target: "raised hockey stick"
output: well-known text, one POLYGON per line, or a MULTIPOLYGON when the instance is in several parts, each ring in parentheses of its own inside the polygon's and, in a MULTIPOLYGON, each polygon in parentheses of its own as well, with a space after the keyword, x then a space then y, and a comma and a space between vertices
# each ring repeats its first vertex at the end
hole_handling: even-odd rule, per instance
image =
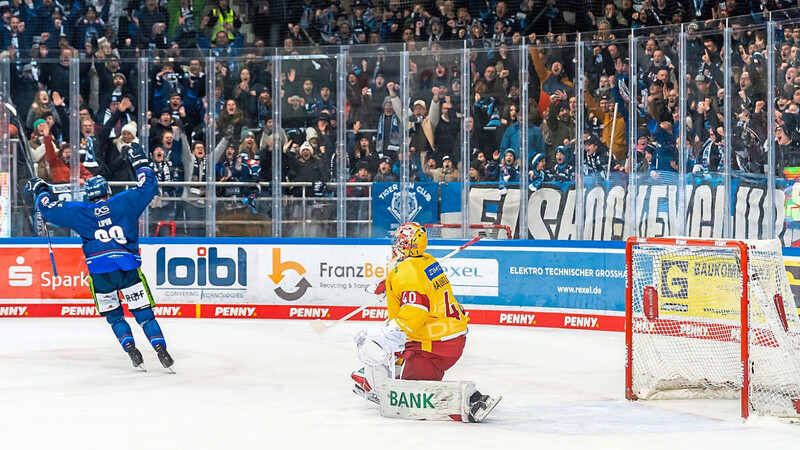
MULTIPOLYGON (((48 247, 51 263, 53 270, 53 276, 58 277, 56 266, 54 258, 54 254, 47 225, 47 222, 42 215, 38 212, 38 208, 34 204, 34 211, 32 219, 34 223, 34 228, 37 221, 37 214, 40 215, 42 223, 44 233, 47 241, 48 247)), ((33 230, 38 233, 38 230, 33 230)))
MULTIPOLYGON (((316 319, 309 323, 312 329, 318 333, 321 334, 341 323, 346 321, 365 309, 378 303, 385 297, 385 293, 384 295, 376 295, 375 298, 359 307, 345 316, 327 326, 321 319, 316 319)), ((438 260, 440 262, 448 259, 480 240, 482 236, 476 236, 469 241, 438 260)), ((367 292, 374 292, 376 286, 374 285, 367 288, 367 292)))
POLYGON ((42 217, 45 234, 47 241, 49 252, 54 277, 58 277, 55 260, 54 259, 54 254, 50 238, 49 231, 47 227, 46 220, 42 217))
MULTIPOLYGON (((42 222, 43 228, 47 242, 54 277, 58 276, 51 242, 46 220, 42 217, 42 222)), ((3 103, 10 113, 16 118, 19 125, 18 130, 22 138, 21 142, 28 142, 27 137, 25 136, 23 128, 17 112, 16 108, 7 101, 3 102, 3 103)), ((29 149, 26 153, 25 159, 32 178, 37 175, 33 163, 29 149)), ((34 204, 34 214, 32 219, 35 223, 36 219, 36 207, 34 204)))

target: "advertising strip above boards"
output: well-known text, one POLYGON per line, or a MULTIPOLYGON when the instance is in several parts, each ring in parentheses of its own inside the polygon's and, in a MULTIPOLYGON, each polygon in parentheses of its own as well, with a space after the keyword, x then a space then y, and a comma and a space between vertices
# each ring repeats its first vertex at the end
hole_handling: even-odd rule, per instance
MULTIPOLYGON (((256 318, 337 320, 372 298, 363 288, 385 277, 388 271, 389 243, 383 240, 319 239, 144 239, 141 248, 144 271, 157 303, 156 313, 161 316, 191 318, 256 318)), ((471 323, 480 324, 608 330, 623 330, 625 287, 624 243, 620 242, 558 241, 482 241, 442 264, 457 297, 470 313, 471 323)), ((96 316, 89 290, 89 280, 79 242, 59 238, 53 247, 60 277, 53 277, 45 242, 33 239, 6 239, 0 247, 0 271, 8 275, 0 280, 0 317, 37 317, 96 316)), ((796 299, 800 290, 800 249, 784 248, 786 269, 796 299)), ((687 276, 724 276, 724 273, 686 275, 679 266, 666 271, 663 291, 687 276)), ((442 257, 462 242, 440 241, 429 247, 429 254, 442 257)), ((384 320, 385 308, 366 308, 357 320, 384 320)), ((703 267, 686 267, 696 272, 703 267)))

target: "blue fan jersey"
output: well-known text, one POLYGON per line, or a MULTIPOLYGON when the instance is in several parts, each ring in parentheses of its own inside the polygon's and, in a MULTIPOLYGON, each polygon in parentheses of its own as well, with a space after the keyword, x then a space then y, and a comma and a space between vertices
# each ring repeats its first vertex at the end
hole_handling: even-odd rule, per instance
POLYGON ((115 195, 106 201, 93 203, 70 201, 54 201, 47 192, 37 196, 37 205, 45 220, 61 227, 70 228, 80 235, 83 242, 82 246, 89 273, 105 273, 117 270, 133 270, 141 266, 139 243, 138 219, 158 191, 157 181, 151 167, 143 167, 137 170, 138 186, 115 195))

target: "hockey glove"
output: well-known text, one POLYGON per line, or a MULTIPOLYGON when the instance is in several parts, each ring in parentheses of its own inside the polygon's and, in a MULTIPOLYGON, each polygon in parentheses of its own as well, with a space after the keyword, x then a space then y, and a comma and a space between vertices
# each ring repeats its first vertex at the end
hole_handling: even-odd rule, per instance
POLYGON ((50 186, 42 179, 38 177, 30 178, 25 187, 25 194, 30 195, 37 199, 40 193, 45 192, 50 193, 50 186))
POLYGON ((386 280, 384 279, 379 282, 368 286, 365 290, 368 293, 378 295, 384 294, 386 291, 386 284, 385 286, 386 280))
POLYGON ((248 207, 252 213, 253 214, 257 214, 258 212, 255 198, 256 198, 257 193, 253 192, 248 196, 242 199, 242 203, 248 207))
POLYGON ((357 352, 360 361, 368 365, 384 365, 389 363, 390 356, 399 351, 403 350, 407 339, 405 332, 401 329, 395 320, 391 320, 385 325, 379 328, 375 328, 367 331, 363 331, 356 336, 357 352))
POLYGON ((140 145, 127 146, 127 154, 130 161, 134 169, 137 170, 143 167, 149 167, 149 159, 143 150, 140 145))

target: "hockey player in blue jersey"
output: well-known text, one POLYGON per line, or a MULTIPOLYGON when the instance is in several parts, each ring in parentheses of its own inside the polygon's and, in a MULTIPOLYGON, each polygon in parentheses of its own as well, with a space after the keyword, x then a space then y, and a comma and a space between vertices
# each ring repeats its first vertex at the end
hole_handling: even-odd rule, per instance
POLYGON ((82 247, 90 276, 90 287, 98 311, 107 321, 135 367, 140 367, 143 362, 142 354, 135 346, 131 328, 124 318, 120 295, 143 330, 165 368, 172 366, 173 360, 167 351, 167 345, 152 309, 155 304, 147 282, 140 269, 141 261, 139 246, 138 219, 158 191, 157 181, 146 155, 137 142, 127 148, 127 153, 138 179, 138 185, 112 197, 108 184, 102 176, 95 176, 86 180, 84 187, 88 202, 70 201, 54 201, 47 183, 40 178, 33 178, 26 184, 26 192, 34 195, 36 207, 40 210, 45 220, 59 226, 74 230, 82 239, 82 247))

